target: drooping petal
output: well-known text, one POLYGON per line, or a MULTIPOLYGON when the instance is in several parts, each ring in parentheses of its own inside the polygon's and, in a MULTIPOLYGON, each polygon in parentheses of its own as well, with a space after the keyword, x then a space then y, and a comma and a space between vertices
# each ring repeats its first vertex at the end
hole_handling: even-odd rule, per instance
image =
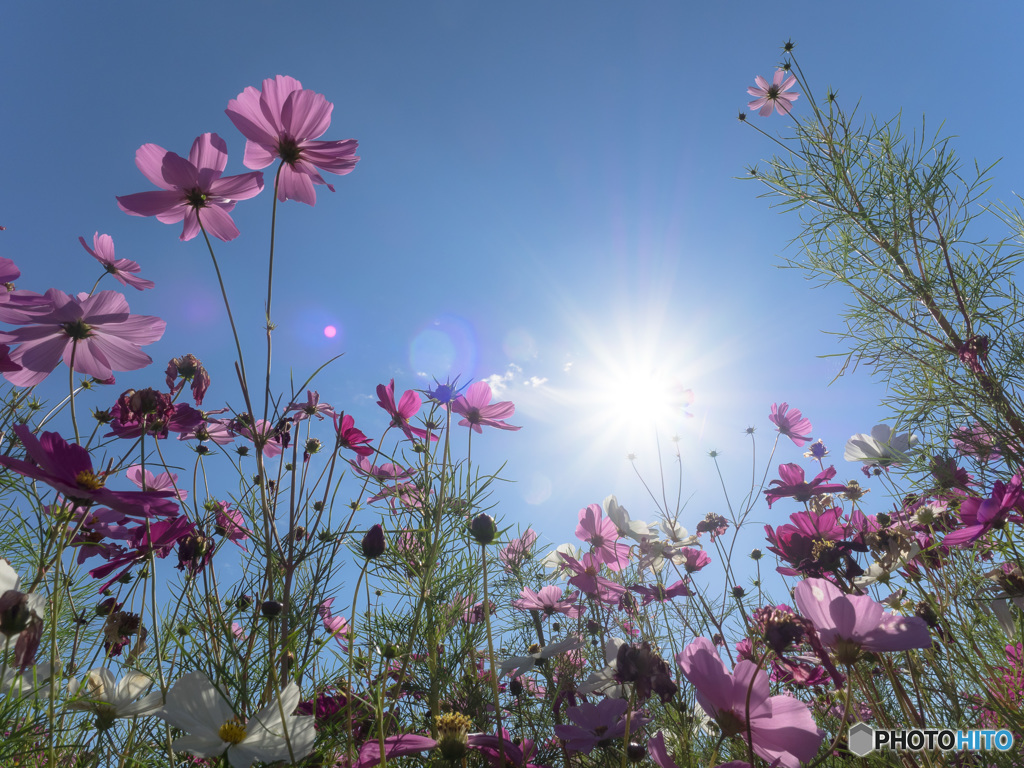
POLYGON ((124 196, 117 196, 116 200, 120 209, 127 214, 137 216, 154 216, 165 215, 173 211, 178 216, 169 221, 162 219, 166 223, 174 223, 181 220, 184 215, 183 196, 181 192, 177 190, 169 191, 152 191, 136 193, 124 196))

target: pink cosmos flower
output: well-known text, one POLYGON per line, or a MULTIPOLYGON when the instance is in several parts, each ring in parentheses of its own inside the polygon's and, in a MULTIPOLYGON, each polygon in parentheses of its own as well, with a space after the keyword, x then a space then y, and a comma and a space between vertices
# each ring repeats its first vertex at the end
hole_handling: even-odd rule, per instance
POLYGON ((93 248, 89 247, 83 237, 79 237, 80 242, 87 252, 104 265, 107 272, 113 275, 116 280, 122 284, 141 290, 154 287, 154 282, 135 276, 140 270, 140 266, 136 262, 126 259, 114 259, 114 245, 111 236, 106 234, 102 235, 96 232, 93 239, 93 248))
POLYGON ((345 641, 349 634, 349 627, 347 622, 343 616, 336 616, 332 615, 331 608, 333 604, 334 598, 329 598, 322 603, 317 610, 322 620, 324 628, 333 635, 336 641, 341 645, 343 650, 347 650, 347 646, 345 641))
POLYGON ((274 79, 264 79, 262 92, 250 86, 229 103, 225 112, 234 125, 247 139, 244 162, 247 168, 260 169, 271 164, 276 157, 282 160, 277 192, 278 201, 293 199, 312 205, 317 201, 314 184, 325 185, 333 192, 335 188, 322 178, 317 169, 340 175, 351 173, 360 157, 354 156, 359 142, 353 139, 338 141, 316 141, 329 127, 333 105, 321 94, 303 88, 299 80, 278 74, 274 79))
POLYGON ((749 727, 754 752, 770 764, 791 768, 799 768, 801 763, 809 763, 815 756, 823 740, 824 732, 818 729, 806 704, 786 695, 771 696, 768 676, 751 661, 739 661, 733 673, 729 673, 711 642, 701 636, 675 657, 688 680, 694 685, 697 701, 707 714, 717 722, 725 737, 738 736, 745 739, 749 727))
MULTIPOLYGON (((575 725, 555 725, 555 734, 564 741, 568 751, 588 753, 598 746, 612 744, 616 739, 621 740, 626 733, 626 720, 625 716, 629 703, 624 699, 605 698, 596 704, 582 703, 576 707, 571 707, 565 712, 575 725)), ((650 720, 641 715, 639 711, 633 711, 630 718, 630 731, 637 731, 650 720)))
POLYGON ((22 366, 23 370, 5 373, 5 377, 15 386, 32 386, 43 381, 62 359, 70 366, 74 355, 74 370, 100 380, 111 378, 114 371, 139 370, 153 361, 140 347, 162 338, 166 322, 156 317, 130 314, 128 304, 122 295, 113 291, 102 291, 91 296, 81 292, 76 298, 56 289, 49 289, 45 296, 51 307, 50 311, 29 320, 31 324, 9 331, 0 332, 0 342, 14 342, 20 345, 11 352, 11 360, 22 366))
POLYGON ((537 538, 536 532, 528 528, 521 537, 511 540, 508 545, 500 549, 498 554, 506 572, 512 573, 517 571, 529 554, 537 538))
POLYGON ((684 547, 679 550, 678 556, 682 558, 682 563, 687 573, 692 573, 700 571, 711 562, 710 556, 703 550, 684 547))
POLYGON ((793 463, 779 465, 779 474, 781 479, 771 481, 770 485, 778 486, 764 491, 770 508, 774 501, 786 497, 791 497, 798 501, 804 502, 815 496, 829 493, 846 491, 846 486, 841 484, 830 484, 825 482, 832 479, 836 474, 835 468, 831 467, 821 472, 810 482, 805 481, 805 474, 803 468, 793 463))
POLYGON ((263 189, 263 173, 256 172, 221 178, 227 163, 227 150, 225 141, 215 133, 206 133, 195 139, 187 160, 154 144, 145 144, 136 152, 136 166, 161 191, 151 191, 116 197, 122 211, 135 216, 154 216, 163 223, 171 224, 185 220, 180 240, 188 241, 200 233, 200 210, 203 228, 222 241, 231 241, 240 234, 229 214, 238 200, 251 199, 263 189))
POLYGON ((755 77, 756 87, 747 87, 747 93, 756 98, 748 103, 748 108, 752 110, 759 110, 760 117, 769 116, 774 108, 778 113, 784 115, 789 114, 793 103, 800 97, 797 93, 785 93, 796 84, 796 78, 793 74, 786 78, 784 70, 778 69, 774 75, 772 85, 759 75, 755 77))
POLYGON ((241 543, 249 538, 250 533, 246 526, 244 517, 240 511, 234 508, 226 501, 216 501, 215 526, 214 530, 218 534, 233 542, 242 549, 247 551, 246 545, 241 543))
POLYGON ((149 491, 166 491, 172 493, 177 498, 182 501, 186 500, 188 496, 187 490, 176 489, 178 475, 165 472, 156 476, 149 470, 139 465, 128 467, 125 474, 130 481, 141 489, 149 491))
POLYGON ((465 417, 459 422, 459 426, 470 426, 476 433, 482 433, 482 426, 490 426, 507 430, 518 430, 522 427, 507 424, 504 420, 514 414, 515 410, 514 404, 508 401, 491 404, 492 391, 489 385, 482 380, 471 385, 464 394, 457 397, 450 407, 452 411, 465 417))
POLYGON ((669 586, 657 585, 652 587, 641 585, 630 586, 630 590, 639 594, 643 595, 642 605, 647 607, 652 601, 664 602, 680 596, 688 596, 692 594, 689 589, 689 579, 681 579, 669 586))
POLYGON ((599 575, 601 563, 594 555, 587 553, 582 556, 582 562, 564 553, 559 551, 558 555, 567 571, 572 571, 575 575, 568 579, 569 584, 579 589, 586 594, 609 604, 616 604, 626 591, 624 587, 599 575))
POLYGON ((541 588, 539 592, 535 592, 528 587, 524 587, 521 592, 521 599, 513 600, 512 605, 521 610, 535 610, 540 612, 547 618, 556 613, 561 613, 570 618, 578 618, 582 613, 582 609, 574 603, 579 593, 573 592, 569 593, 564 596, 561 587, 549 585, 541 588))
MULTIPOLYGON (((400 428, 411 441, 415 437, 425 439, 428 434, 426 430, 410 426, 410 420, 419 410, 421 406, 421 399, 418 393, 412 390, 407 390, 396 404, 395 395, 394 378, 386 385, 377 385, 376 390, 379 399, 377 404, 389 414, 392 418, 391 426, 400 428)), ((431 435, 432 439, 437 440, 437 435, 431 435)))
POLYGON ((322 420, 325 415, 334 417, 334 410, 328 403, 319 403, 319 393, 316 391, 311 391, 307 390, 307 400, 304 402, 293 402, 287 407, 286 412, 297 411, 293 419, 299 421, 310 418, 315 416, 318 420, 322 420))
POLYGON ((781 435, 788 436, 798 447, 802 447, 811 437, 812 426, 810 421, 802 415, 801 411, 797 409, 789 410, 788 402, 780 404, 773 404, 769 420, 776 425, 778 431, 781 435))
POLYGON ((926 622, 918 617, 906 617, 885 612, 882 606, 867 595, 847 595, 833 584, 823 579, 806 579, 795 588, 794 596, 801 613, 813 623, 822 644, 833 649, 839 662, 845 664, 854 664, 862 651, 874 652, 901 651, 917 648, 929 648, 932 643, 926 622))
POLYGON ((575 532, 578 538, 591 544, 595 556, 613 571, 619 571, 628 563, 629 553, 629 547, 623 544, 618 543, 618 530, 613 522, 603 516, 602 504, 592 504, 579 511, 579 522, 575 532))

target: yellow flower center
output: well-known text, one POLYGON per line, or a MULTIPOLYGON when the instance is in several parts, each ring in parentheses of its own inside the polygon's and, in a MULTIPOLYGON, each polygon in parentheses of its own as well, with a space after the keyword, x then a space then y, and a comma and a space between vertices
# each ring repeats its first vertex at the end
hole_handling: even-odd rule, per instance
POLYGON ((89 470, 83 470, 76 475, 75 479, 78 486, 83 489, 88 490, 98 490, 104 486, 104 480, 89 470))
POLYGON ((231 744, 236 745, 242 742, 247 736, 247 732, 241 719, 236 717, 230 720, 220 727, 218 734, 222 740, 231 744))

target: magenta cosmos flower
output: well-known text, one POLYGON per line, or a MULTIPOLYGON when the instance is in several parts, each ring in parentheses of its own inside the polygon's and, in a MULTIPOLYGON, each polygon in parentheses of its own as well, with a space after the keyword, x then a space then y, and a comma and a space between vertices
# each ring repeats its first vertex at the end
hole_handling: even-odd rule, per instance
POLYGON ((769 116, 774 108, 779 114, 785 115, 789 113, 793 103, 799 98, 799 94, 786 92, 796 84, 796 77, 792 74, 786 79, 784 70, 778 69, 775 73, 771 85, 761 76, 755 76, 756 87, 752 86, 747 88, 747 93, 756 98, 748 103, 748 108, 752 110, 759 110, 760 116, 769 116))
POLYGON ((932 643, 926 622, 918 617, 905 617, 887 612, 868 595, 847 595, 832 583, 822 579, 806 579, 797 586, 794 593, 795 600, 802 614, 813 623, 822 644, 834 650, 837 661, 843 664, 854 664, 862 651, 874 652, 901 651, 917 648, 929 648, 932 643))
POLYGON ((185 242, 199 234, 201 226, 220 240, 230 241, 240 234, 229 214, 238 200, 251 199, 264 188, 262 173, 256 172, 221 178, 227 163, 227 150, 225 141, 213 132, 196 137, 187 160, 154 144, 145 144, 136 151, 136 166, 159 190, 116 197, 122 211, 134 216, 154 216, 163 223, 172 224, 184 220, 184 226, 180 239, 185 242))
POLYGON ((172 514, 177 511, 177 505, 169 499, 174 494, 164 491, 142 491, 134 492, 112 491, 105 488, 105 476, 94 470, 89 453, 84 447, 65 441, 55 432, 44 432, 38 439, 26 424, 14 426, 14 431, 24 447, 29 462, 0 455, 0 465, 20 474, 46 483, 69 499, 85 504, 92 503, 108 507, 125 515, 140 516, 172 514))
POLYGON ((247 168, 260 169, 270 165, 275 158, 281 158, 282 163, 277 184, 278 201, 293 199, 312 205, 317 201, 314 184, 325 185, 333 192, 335 188, 323 179, 317 169, 340 175, 351 173, 359 159, 355 154, 358 144, 357 140, 316 141, 329 128, 333 106, 323 95, 303 88, 299 80, 278 74, 274 79, 264 79, 262 92, 250 86, 229 103, 225 112, 238 130, 247 138, 244 161, 247 168))
POLYGON ((490 426, 507 430, 518 430, 522 427, 507 424, 504 420, 514 414, 515 410, 514 404, 510 402, 491 403, 492 391, 489 385, 482 380, 471 385, 464 395, 460 395, 450 406, 452 411, 465 417, 459 422, 459 426, 470 426, 476 433, 482 433, 482 426, 490 426))
POLYGON ((802 415, 801 411, 797 409, 789 409, 788 403, 773 404, 769 419, 777 428, 780 434, 789 437, 798 447, 802 447, 811 437, 812 426, 810 421, 802 415))
POLYGON ((127 259, 115 259, 113 241, 110 235, 95 232, 93 240, 93 248, 90 248, 83 237, 78 238, 84 249, 102 264, 108 273, 112 274, 116 280, 122 284, 141 290, 153 288, 154 282, 135 276, 140 270, 138 263, 127 259))
MULTIPOLYGON (((422 404, 419 394, 412 390, 406 390, 396 404, 394 378, 386 385, 377 385, 376 390, 379 399, 377 404, 387 412, 392 418, 391 426, 400 428, 410 440, 415 438, 426 439, 428 434, 426 430, 410 426, 410 419, 417 414, 422 404)), ((430 439, 437 440, 439 436, 431 434, 430 439)))
POLYGON ((753 751, 769 763, 787 768, 799 768, 801 763, 809 763, 815 756, 823 740, 823 732, 817 728, 807 704, 786 695, 770 696, 769 677, 751 661, 740 661, 730 675, 714 647, 708 639, 700 637, 675 657, 686 677, 695 687, 696 699, 705 712, 718 723, 724 736, 739 736, 745 739, 749 727, 753 751))
POLYGON ((1018 514, 1010 514, 1015 510, 1020 511, 1024 506, 1024 489, 1019 475, 1014 475, 1008 483, 995 482, 990 497, 986 499, 976 498, 968 498, 961 501, 959 509, 960 519, 966 525, 962 529, 947 534, 942 543, 947 546, 967 546, 978 540, 991 530, 1004 527, 1007 521, 1022 523, 1024 519, 1018 514))
POLYGON ((36 316, 23 327, 10 331, 0 332, 0 342, 14 342, 20 345, 11 352, 11 359, 24 370, 5 373, 6 379, 17 386, 31 386, 42 382, 63 359, 70 367, 73 355, 74 370, 100 380, 112 378, 114 371, 129 371, 141 369, 153 361, 141 351, 141 345, 154 342, 162 337, 166 322, 153 316, 131 315, 124 296, 114 291, 102 291, 91 296, 82 292, 74 297, 52 288, 44 296, 52 308, 48 313, 36 316))
POLYGON ((764 491, 770 508, 773 503, 780 498, 791 497, 798 501, 805 502, 814 496, 830 493, 846 491, 846 486, 841 484, 826 483, 836 475, 835 467, 831 467, 821 472, 812 480, 807 483, 803 468, 796 464, 788 463, 779 466, 779 474, 781 479, 771 481, 770 485, 778 486, 764 491))

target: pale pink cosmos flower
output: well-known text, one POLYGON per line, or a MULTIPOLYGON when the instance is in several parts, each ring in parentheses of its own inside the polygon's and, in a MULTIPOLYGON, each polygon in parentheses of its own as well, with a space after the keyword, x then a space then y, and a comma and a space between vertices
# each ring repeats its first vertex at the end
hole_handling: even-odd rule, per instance
POLYGON ((246 167, 256 169, 267 167, 278 157, 282 161, 277 190, 278 201, 293 199, 312 205, 317 201, 314 184, 325 185, 333 192, 335 188, 323 179, 317 169, 340 175, 351 173, 360 158, 354 154, 359 143, 353 139, 334 141, 316 141, 329 128, 333 106, 323 95, 303 88, 299 80, 278 74, 275 78, 264 80, 262 92, 250 86, 229 103, 225 112, 234 125, 247 139, 244 160, 246 167))
POLYGON ((786 79, 784 70, 778 69, 775 73, 771 85, 761 76, 755 76, 756 87, 747 87, 748 94, 756 98, 748 103, 748 109, 759 110, 760 117, 769 116, 774 108, 778 114, 784 115, 789 114, 793 103, 799 98, 799 94, 786 92, 796 84, 796 77, 792 74, 786 79))
POLYGON ((696 699, 705 712, 716 721, 725 737, 739 736, 745 740, 749 728, 753 751, 770 764, 790 768, 799 768, 801 763, 809 763, 817 753, 825 733, 818 729, 807 705, 792 697, 784 695, 771 696, 769 677, 751 661, 739 661, 732 673, 728 673, 712 642, 701 636, 675 657, 685 676, 695 688, 696 699))
POLYGON ((44 296, 52 308, 49 312, 34 317, 23 327, 0 333, 0 342, 11 342, 20 344, 10 354, 11 361, 22 366, 23 370, 4 373, 5 377, 15 386, 33 386, 43 381, 62 360, 70 366, 74 355, 74 370, 97 379, 110 379, 115 371, 129 371, 141 369, 153 360, 140 350, 142 345, 155 342, 162 337, 166 322, 156 317, 130 314, 128 305, 123 295, 113 291, 102 291, 93 295, 80 293, 76 298, 56 289, 49 289, 44 296))
POLYGON ((839 663, 853 664, 863 651, 872 652, 903 651, 915 648, 929 648, 932 643, 926 622, 918 617, 905 617, 884 611, 882 606, 867 595, 847 595, 833 584, 823 579, 812 578, 802 581, 795 589, 794 596, 801 613, 813 623, 823 646, 832 648, 839 663))
POLYGON ((789 410, 788 403, 773 404, 769 420, 776 425, 779 433, 790 438, 798 447, 802 447, 811 437, 812 424, 798 409, 789 410))
POLYGON ((96 232, 93 239, 93 247, 90 248, 83 237, 78 238, 84 249, 102 264, 108 273, 112 274, 115 279, 122 284, 141 290, 155 287, 153 282, 136 276, 140 269, 139 263, 126 259, 115 259, 113 241, 110 235, 96 232))
POLYGON ((471 385, 464 395, 460 395, 450 406, 452 411, 465 417, 459 422, 459 426, 468 426, 478 433, 482 433, 482 426, 490 426, 507 430, 518 430, 522 427, 507 424, 504 420, 514 414, 515 410, 514 404, 510 402, 491 403, 492 391, 486 381, 480 381, 471 385))
POLYGON ((521 592, 521 599, 512 600, 513 607, 522 610, 535 610, 543 614, 546 619, 556 613, 561 613, 570 618, 578 618, 582 613, 582 609, 576 605, 577 592, 570 592, 564 596, 561 587, 553 585, 548 585, 541 588, 539 592, 535 592, 528 587, 524 587, 521 592))
POLYGON ((345 641, 348 637, 350 632, 348 623, 343 616, 336 616, 332 614, 331 608, 335 598, 329 598, 322 603, 318 609, 318 613, 322 620, 324 628, 329 632, 342 647, 343 651, 348 649, 345 641))
POLYGON ((156 475, 148 469, 144 469, 141 465, 134 465, 127 469, 125 475, 131 482, 141 489, 151 491, 167 491, 173 493, 175 497, 182 501, 186 500, 188 496, 187 490, 177 489, 178 475, 166 472, 156 475))
POLYGON ((221 178, 227 163, 227 150, 225 141, 215 133, 206 133, 195 139, 187 160, 154 144, 145 144, 136 152, 136 166, 159 190, 116 197, 122 211, 135 216, 154 216, 163 223, 172 224, 185 220, 180 240, 186 241, 198 236, 201 227, 222 241, 234 240, 240 234, 229 214, 238 200, 251 199, 263 189, 263 173, 255 172, 221 178))

